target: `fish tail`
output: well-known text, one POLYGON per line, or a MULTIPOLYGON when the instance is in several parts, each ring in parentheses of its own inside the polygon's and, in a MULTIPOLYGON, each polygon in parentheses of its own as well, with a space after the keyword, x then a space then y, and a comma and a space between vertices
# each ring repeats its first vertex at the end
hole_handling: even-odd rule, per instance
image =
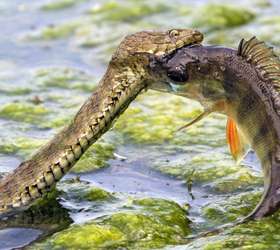
POLYGON ((263 217, 268 216, 272 214, 280 208, 280 162, 275 159, 273 159, 270 164, 271 166, 265 168, 265 174, 264 172, 265 177, 264 190, 262 197, 260 201, 253 211, 247 216, 243 219, 246 220, 255 219, 259 219, 263 217))

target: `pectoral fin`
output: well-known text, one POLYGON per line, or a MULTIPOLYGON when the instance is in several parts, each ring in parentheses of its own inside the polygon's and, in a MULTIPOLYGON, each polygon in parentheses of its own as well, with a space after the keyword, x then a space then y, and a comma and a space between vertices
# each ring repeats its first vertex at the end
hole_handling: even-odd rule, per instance
POLYGON ((197 117, 185 125, 183 126, 178 129, 177 130, 176 132, 183 130, 187 128, 196 123, 205 117, 209 115, 212 111, 210 110, 206 110, 197 117))
POLYGON ((232 118, 229 117, 227 121, 226 132, 226 136, 230 151, 234 159, 239 162, 241 161, 246 153, 245 146, 243 141, 238 130, 237 126, 235 122, 232 118))
POLYGON ((220 111, 224 111, 226 106, 226 102, 223 100, 219 100, 221 101, 218 101, 211 106, 207 108, 206 109, 206 110, 197 117, 185 125, 181 127, 177 130, 175 131, 177 132, 189 127, 190 126, 198 122, 202 119, 204 118, 213 112, 220 111))

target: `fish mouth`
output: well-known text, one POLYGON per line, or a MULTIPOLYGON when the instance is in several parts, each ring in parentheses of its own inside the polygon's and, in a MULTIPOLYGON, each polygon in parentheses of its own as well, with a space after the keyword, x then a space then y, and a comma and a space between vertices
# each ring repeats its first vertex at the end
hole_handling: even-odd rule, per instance
POLYGON ((170 71, 168 67, 166 67, 167 63, 165 61, 161 61, 153 68, 153 72, 157 75, 156 80, 149 84, 149 88, 157 91, 176 94, 179 95, 186 91, 186 87, 188 79, 188 75, 187 71, 184 66, 183 68, 178 71, 174 72, 170 71))

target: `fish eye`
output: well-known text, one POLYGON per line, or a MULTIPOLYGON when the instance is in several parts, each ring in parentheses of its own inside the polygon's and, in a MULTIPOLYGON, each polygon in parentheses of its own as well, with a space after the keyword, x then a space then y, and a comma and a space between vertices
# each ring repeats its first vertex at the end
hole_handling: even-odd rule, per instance
POLYGON ((189 75, 185 67, 181 66, 179 67, 177 67, 168 69, 167 74, 170 80, 174 81, 175 84, 180 84, 180 85, 184 83, 189 80, 189 75))
POLYGON ((169 33, 169 34, 171 38, 178 37, 179 35, 179 31, 174 29, 175 30, 171 30, 169 33))

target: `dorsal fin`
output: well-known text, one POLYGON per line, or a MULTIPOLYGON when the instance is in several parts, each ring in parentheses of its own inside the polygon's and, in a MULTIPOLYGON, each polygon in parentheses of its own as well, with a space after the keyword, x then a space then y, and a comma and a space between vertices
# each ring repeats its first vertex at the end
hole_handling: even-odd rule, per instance
POLYGON ((264 42, 259 41, 256 37, 252 37, 250 40, 246 41, 243 38, 241 41, 238 48, 237 55, 242 57, 249 63, 254 65, 258 73, 269 86, 272 100, 275 110, 280 117, 280 61, 278 57, 274 52, 272 47, 266 46, 264 42))
POLYGON ((237 54, 242 57, 248 62, 256 66, 256 68, 264 79, 268 82, 271 83, 276 90, 279 91, 280 85, 280 60, 274 52, 272 47, 268 47, 264 42, 259 41, 256 37, 253 37, 247 41, 242 39, 239 45, 237 54))

